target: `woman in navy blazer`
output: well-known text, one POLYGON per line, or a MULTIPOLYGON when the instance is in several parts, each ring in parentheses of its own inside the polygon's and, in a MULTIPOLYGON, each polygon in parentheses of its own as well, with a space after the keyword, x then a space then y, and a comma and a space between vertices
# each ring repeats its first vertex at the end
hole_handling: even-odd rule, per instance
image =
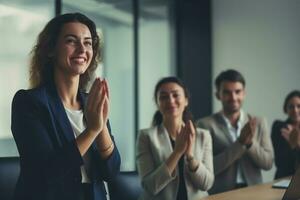
POLYGON ((89 94, 84 92, 96 69, 100 56, 100 39, 97 34, 94 22, 82 14, 72 13, 58 16, 51 20, 39 35, 37 42, 32 51, 30 71, 30 79, 31 89, 18 91, 13 99, 12 108, 12 121, 11 128, 20 156, 21 170, 15 192, 14 199, 31 200, 99 200, 106 199, 106 193, 103 181, 109 181, 119 172, 120 164, 120 156, 111 134, 108 120, 109 106, 109 94, 107 82, 98 78, 93 82, 89 94))

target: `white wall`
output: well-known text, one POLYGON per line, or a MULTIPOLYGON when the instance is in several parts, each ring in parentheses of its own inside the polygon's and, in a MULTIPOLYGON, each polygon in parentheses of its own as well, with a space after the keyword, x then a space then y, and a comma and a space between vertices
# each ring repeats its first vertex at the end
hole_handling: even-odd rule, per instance
MULTIPOLYGON (((283 100, 287 94, 294 89, 299 89, 300 71, 300 62, 299 58, 300 47, 299 43, 300 29, 300 0, 213 0, 212 8, 213 12, 212 16, 213 32, 213 80, 223 70, 230 68, 238 69, 246 78, 246 85, 247 97, 244 105, 244 109, 258 115, 267 117, 270 127, 274 119, 285 118, 282 109, 283 100)), ((275 169, 275 167, 270 171, 264 173, 264 181, 272 180, 275 169)), ((218 111, 221 107, 214 97, 213 108, 214 111, 218 111)))

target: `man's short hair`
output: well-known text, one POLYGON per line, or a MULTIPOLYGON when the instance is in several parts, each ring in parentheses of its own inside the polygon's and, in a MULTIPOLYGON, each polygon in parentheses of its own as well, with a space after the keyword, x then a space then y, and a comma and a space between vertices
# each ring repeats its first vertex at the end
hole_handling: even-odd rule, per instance
POLYGON ((215 85, 218 92, 220 89, 221 83, 225 81, 234 82, 240 82, 245 88, 246 83, 244 78, 242 74, 236 70, 230 69, 229 70, 223 71, 218 75, 215 81, 215 85))

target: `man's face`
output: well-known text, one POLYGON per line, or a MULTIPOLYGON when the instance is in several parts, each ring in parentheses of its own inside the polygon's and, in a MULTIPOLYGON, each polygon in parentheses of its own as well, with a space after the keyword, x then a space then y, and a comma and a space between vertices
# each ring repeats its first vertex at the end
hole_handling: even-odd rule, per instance
POLYGON ((221 101, 223 107, 223 111, 227 114, 232 114, 238 112, 239 112, 245 97, 245 90, 243 84, 240 82, 222 81, 219 90, 216 94, 217 98, 221 101))

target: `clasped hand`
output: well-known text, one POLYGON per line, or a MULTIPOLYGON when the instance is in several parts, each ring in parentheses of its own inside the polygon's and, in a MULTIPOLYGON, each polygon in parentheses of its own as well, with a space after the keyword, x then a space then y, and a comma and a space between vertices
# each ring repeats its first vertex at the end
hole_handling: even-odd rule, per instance
POLYGON ((289 124, 286 128, 282 128, 281 130, 281 134, 283 137, 289 144, 292 149, 297 148, 299 149, 300 147, 300 123, 297 124, 297 125, 293 127, 293 126, 289 124))
POLYGON ((249 120, 242 129, 241 132, 241 133, 238 139, 241 144, 246 145, 251 145, 252 143, 253 138, 255 133, 257 121, 256 122, 256 118, 252 118, 249 114, 249 120))
POLYGON ((87 125, 87 129, 98 134, 99 133, 103 130, 106 125, 108 119, 109 107, 109 94, 108 85, 106 80, 101 80, 100 78, 96 78, 90 90, 90 92, 88 96, 87 104, 85 110, 85 114, 87 125))
POLYGON ((177 136, 176 135, 175 147, 174 151, 175 151, 181 154, 185 154, 188 156, 193 156, 193 151, 195 140, 195 129, 193 124, 191 120, 189 120, 181 129, 177 136))

